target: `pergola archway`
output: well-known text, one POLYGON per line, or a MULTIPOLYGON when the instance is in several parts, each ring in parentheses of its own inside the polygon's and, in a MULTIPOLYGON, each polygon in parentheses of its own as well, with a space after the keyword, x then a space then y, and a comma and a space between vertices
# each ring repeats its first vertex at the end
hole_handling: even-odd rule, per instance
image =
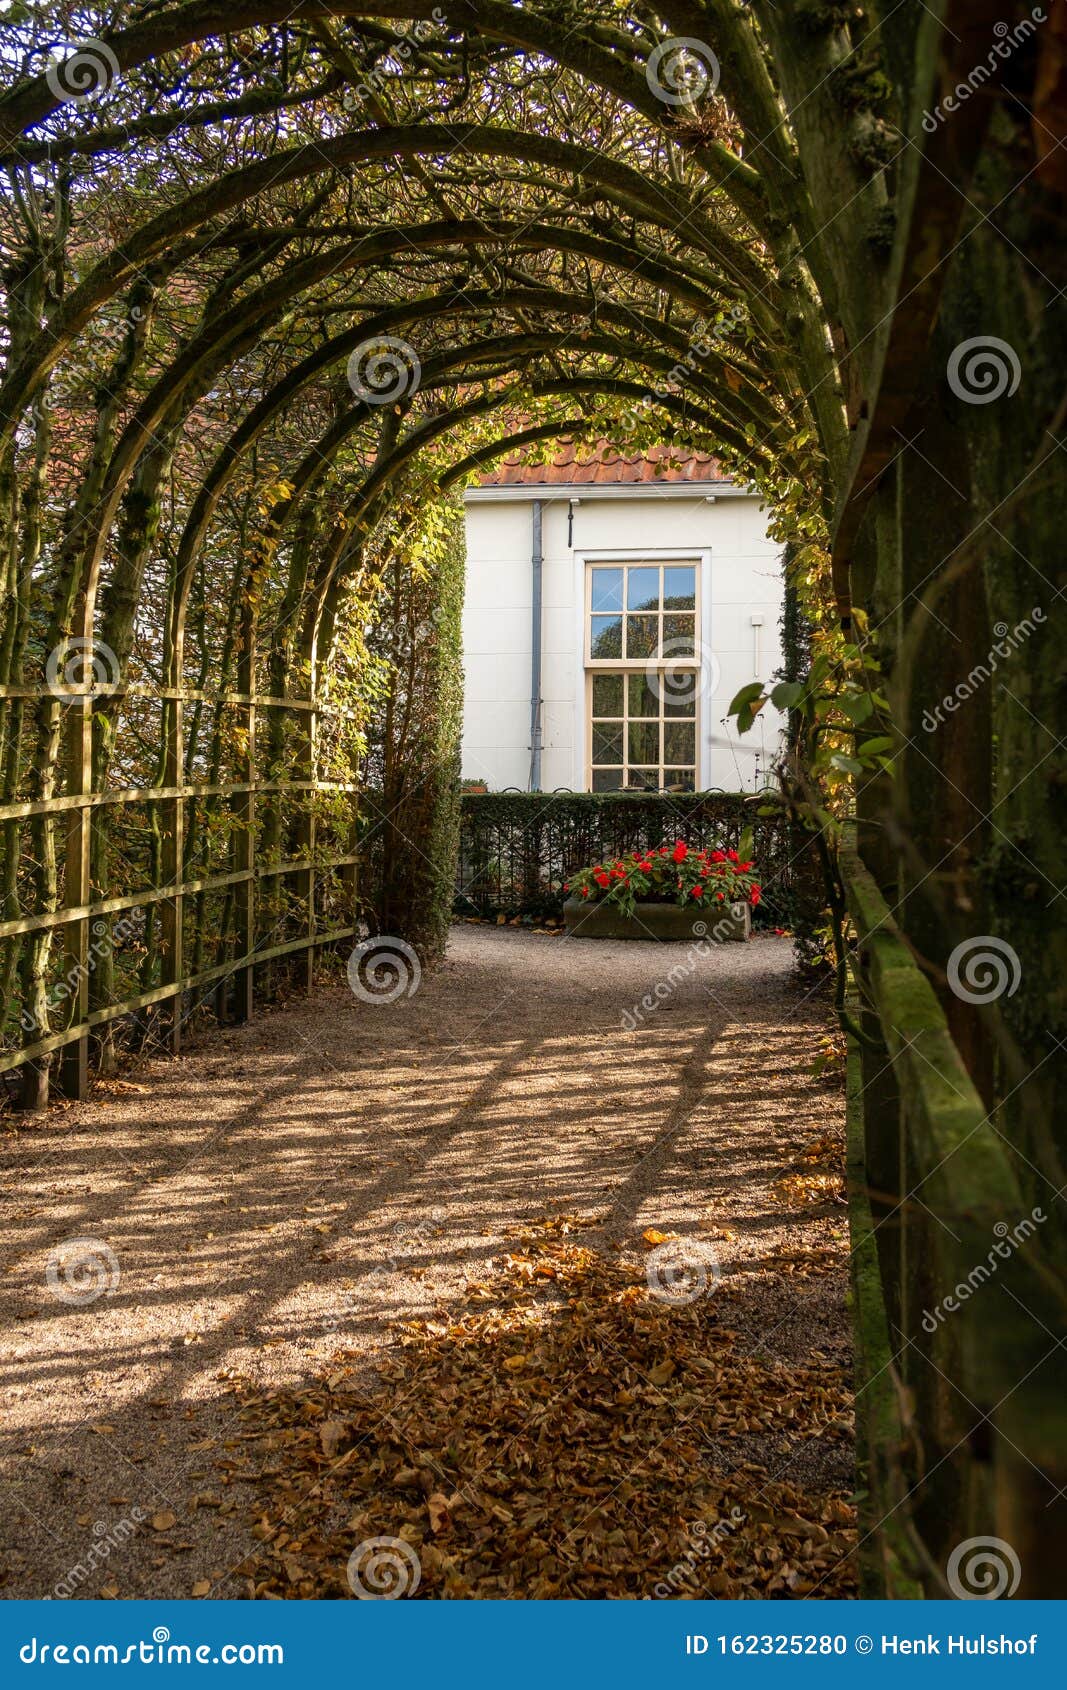
MULTIPOLYGON (((928 1250, 945 1280, 963 1271, 1002 1212, 1063 1188, 1061 1002, 1046 986, 1062 972, 1059 667, 1052 627, 1064 582, 1057 506, 1063 431, 1063 18, 948 0, 923 8, 825 3, 543 4, 163 0, 148 7, 119 3, 15 20, 2 55, 6 370, 0 389, 3 987, 14 1003, 3 1070, 23 1069, 28 1101, 43 1103, 53 1063, 75 1095, 85 1089, 89 1048, 120 1015, 169 1005, 176 1040, 183 993, 232 979, 244 1014, 254 967, 353 932, 344 886, 357 854, 344 828, 362 707, 330 696, 370 671, 359 637, 389 570, 449 491, 500 454, 566 437, 711 450, 769 498, 817 644, 811 677, 790 692, 796 742, 785 788, 827 867, 843 1016, 862 1053, 867 1139, 857 1149, 870 1320, 870 1375, 895 1372, 924 1408, 922 1433, 882 1401, 868 1439, 876 1490, 890 1514, 918 1471, 937 1470, 878 1574, 936 1592, 949 1535, 994 1517, 1043 1556, 1028 1501, 1061 1470, 1031 1429, 1049 1414, 1039 1339, 1005 1331, 991 1349, 969 1314, 925 1342, 909 1263, 928 1250), (994 998, 956 989, 959 955, 978 937, 1011 950, 1023 985, 994 998), (999 637, 1026 624, 1034 631, 1022 692, 971 684, 999 637), (148 910, 135 990, 116 1001, 113 931, 134 910, 148 910), (994 1426, 995 1455, 967 1445, 970 1409, 994 1426), (934 1375, 949 1370, 969 1408, 943 1403, 934 1375), (862 943, 847 973, 846 902, 862 943), (858 834, 838 826, 854 795, 858 834), (952 697, 941 733, 923 725, 952 697), (920 1186, 933 1224, 908 1207, 920 1186)), ((1062 1305, 1063 1249, 1045 1237, 1014 1289, 1042 1328, 1062 1305)), ((769 677, 755 677, 740 718, 760 707, 769 677)))

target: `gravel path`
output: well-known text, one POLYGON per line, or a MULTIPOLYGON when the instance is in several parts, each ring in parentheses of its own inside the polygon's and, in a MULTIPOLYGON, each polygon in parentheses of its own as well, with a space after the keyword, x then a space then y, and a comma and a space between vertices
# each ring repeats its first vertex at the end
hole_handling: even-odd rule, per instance
MULTIPOLYGON (((230 1032, 208 1033, 180 1060, 153 1059, 80 1104, 38 1118, 6 1117, 4 1335, 0 1349, 3 1594, 143 1597, 244 1594, 232 1571, 251 1549, 247 1501, 225 1476, 243 1433, 231 1392, 234 1379, 260 1387, 304 1381, 343 1346, 373 1365, 397 1318, 458 1306, 468 1275, 479 1275, 516 1225, 559 1211, 598 1215, 602 1248, 639 1252, 646 1227, 716 1242, 726 1284, 745 1292, 730 1320, 763 1359, 847 1356, 842 1270, 793 1275, 771 1262, 797 1246, 840 1246, 846 1228, 841 1207, 783 1208, 770 1189, 815 1135, 840 1129, 840 1099, 809 1077, 826 1010, 792 982, 790 941, 766 936, 699 956, 686 947, 584 940, 475 925, 455 927, 447 963, 410 996, 388 1005, 362 1004, 341 984, 230 1032), (63 1271, 66 1253, 96 1259, 106 1291, 83 1304, 63 1271)), ((812 1442, 789 1476, 818 1485, 848 1485, 847 1453, 812 1442)))

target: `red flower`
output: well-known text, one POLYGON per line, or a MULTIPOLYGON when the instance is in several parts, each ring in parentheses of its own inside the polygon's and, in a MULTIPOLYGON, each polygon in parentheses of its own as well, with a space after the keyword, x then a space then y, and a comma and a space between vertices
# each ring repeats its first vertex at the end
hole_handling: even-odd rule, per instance
POLYGON ((750 896, 750 901, 753 907, 757 906, 760 903, 761 895, 759 887, 753 887, 750 896))
POLYGON ((741 872, 749 872, 753 866, 753 862, 749 861, 738 864, 741 872))
POLYGON ((676 863, 682 862, 688 854, 688 847, 683 840, 677 841, 671 854, 672 860, 676 863))
POLYGON ((702 885, 697 884, 693 886, 691 894, 693 898, 700 899, 704 889, 702 885))
POLYGON ((716 901, 720 902, 724 902, 724 893, 720 892, 716 894, 716 901))
POLYGON ((736 864, 738 861, 738 854, 734 849, 729 849, 726 854, 727 858, 732 862, 736 864))
POLYGON ((725 862, 725 853, 720 850, 716 850, 711 853, 710 859, 712 863, 719 864, 725 862))

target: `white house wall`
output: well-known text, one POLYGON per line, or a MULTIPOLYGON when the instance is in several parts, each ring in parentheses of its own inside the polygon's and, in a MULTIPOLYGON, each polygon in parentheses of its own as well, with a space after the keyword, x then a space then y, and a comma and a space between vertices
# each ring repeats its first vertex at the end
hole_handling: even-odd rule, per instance
MULTIPOLYGON (((588 557, 682 554, 705 561, 702 579, 702 644, 711 655, 712 691, 700 700, 701 767, 698 785, 749 791, 762 782, 783 722, 776 712, 764 711, 743 740, 725 719, 728 703, 744 683, 769 677, 781 662, 780 627, 783 593, 779 546, 767 538, 765 509, 754 496, 720 495, 710 504, 704 495, 592 498, 574 506, 573 545, 569 547, 567 499, 543 497, 542 790, 585 788, 582 563, 588 557)), ((529 788, 532 595, 532 498, 467 498, 467 576, 464 617, 465 690, 463 775, 486 781, 490 789, 529 788)))

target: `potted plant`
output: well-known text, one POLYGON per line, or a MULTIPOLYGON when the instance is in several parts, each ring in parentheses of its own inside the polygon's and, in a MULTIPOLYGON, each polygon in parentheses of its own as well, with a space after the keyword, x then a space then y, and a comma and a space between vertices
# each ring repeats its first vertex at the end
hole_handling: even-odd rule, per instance
POLYGON ((568 931, 581 937, 618 938, 748 940, 751 930, 751 910, 760 903, 761 889, 752 872, 754 865, 737 851, 692 849, 683 839, 673 843, 585 867, 572 874, 565 887, 564 915, 568 931))

